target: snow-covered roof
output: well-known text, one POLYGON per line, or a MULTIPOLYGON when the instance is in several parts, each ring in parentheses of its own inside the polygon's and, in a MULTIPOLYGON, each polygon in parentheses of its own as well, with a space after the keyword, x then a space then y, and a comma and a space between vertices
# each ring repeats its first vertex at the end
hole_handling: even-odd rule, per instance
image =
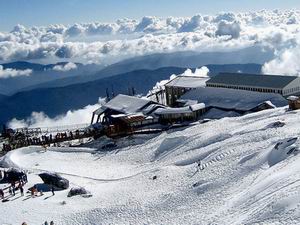
POLYGON ((210 78, 206 77, 188 76, 177 76, 176 78, 168 82, 165 86, 182 87, 189 88, 193 88, 202 87, 206 86, 206 81, 210 78))
POLYGON ((166 107, 168 108, 161 108, 157 109, 154 113, 157 115, 168 114, 180 114, 189 113, 200 110, 205 108, 205 104, 201 103, 197 103, 199 104, 195 104, 190 106, 181 107, 177 108, 166 107))
POLYGON ((191 105, 190 104, 190 109, 193 111, 197 111, 205 108, 206 107, 204 103, 199 103, 191 105))
POLYGON ((155 111, 156 116, 157 115, 174 114, 179 114, 190 113, 192 112, 189 106, 185 106, 187 107, 173 108, 160 108, 155 111))
POLYGON ((168 106, 161 105, 157 103, 158 104, 151 104, 142 109, 142 111, 145 115, 149 115, 150 114, 158 108, 165 108, 168 106))
POLYGON ((207 84, 220 84, 231 85, 242 86, 259 87, 272 88, 276 88, 280 89, 283 88, 289 84, 289 83, 298 78, 297 76, 293 76, 271 75, 251 74, 233 73, 220 73, 220 74, 214 77, 207 81, 207 84))
POLYGON ((207 87, 205 88, 198 88, 190 91, 182 96, 180 100, 196 100, 201 103, 203 103, 208 107, 212 107, 235 110, 248 111, 254 108, 260 104, 269 101, 276 106, 279 107, 287 105, 287 100, 278 94, 272 93, 264 93, 233 89, 221 88, 215 88, 207 87))
POLYGON ((290 96, 286 99, 293 101, 295 101, 299 99, 299 97, 295 96, 290 96))
POLYGON ((130 113, 135 113, 139 111, 144 107, 151 102, 151 100, 143 98, 141 98, 130 96, 120 94, 105 104, 103 107, 107 109, 107 108, 110 109, 123 113, 127 114, 130 113))

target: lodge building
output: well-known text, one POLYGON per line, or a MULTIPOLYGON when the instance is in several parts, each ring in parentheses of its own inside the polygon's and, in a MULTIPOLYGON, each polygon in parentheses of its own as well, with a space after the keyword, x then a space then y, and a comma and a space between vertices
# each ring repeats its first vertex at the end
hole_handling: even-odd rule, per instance
POLYGON ((166 104, 171 107, 177 106, 176 105, 176 101, 183 95, 189 91, 200 87, 204 87, 205 86, 205 82, 209 79, 208 77, 190 76, 177 76, 176 78, 170 81, 166 84, 165 83, 166 100, 166 104))
POLYGON ((296 76, 269 75, 246 74, 238 73, 221 73, 214 77, 213 77, 206 82, 206 87, 224 88, 244 90, 257 92, 272 93, 277 93, 285 97, 293 95, 300 95, 300 78, 296 76))

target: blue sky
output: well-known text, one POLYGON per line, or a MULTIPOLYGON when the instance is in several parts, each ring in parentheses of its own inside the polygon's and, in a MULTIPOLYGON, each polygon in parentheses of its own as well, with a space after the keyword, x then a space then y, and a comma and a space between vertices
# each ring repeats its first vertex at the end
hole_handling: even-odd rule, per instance
POLYGON ((266 9, 300 9, 300 0, 208 0, 0 0, 0 30, 4 30, 9 31, 15 24, 22 24, 28 26, 36 26, 60 23, 65 24, 73 24, 76 22, 90 22, 94 21, 105 22, 111 22, 124 17, 137 19, 147 15, 164 17, 171 16, 189 16, 197 14, 214 14, 221 11, 244 11, 266 9))

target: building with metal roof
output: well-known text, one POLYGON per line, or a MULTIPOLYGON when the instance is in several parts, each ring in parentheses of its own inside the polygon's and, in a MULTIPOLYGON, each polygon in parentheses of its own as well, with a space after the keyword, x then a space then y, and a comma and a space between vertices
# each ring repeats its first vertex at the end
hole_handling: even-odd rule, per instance
POLYGON ((266 102, 269 106, 280 107, 284 106, 288 104, 287 100, 281 95, 276 93, 262 93, 254 92, 243 90, 237 90, 233 89, 221 88, 206 87, 204 88, 199 88, 192 90, 181 97, 179 101, 182 103, 187 102, 193 100, 205 104, 206 108, 214 108, 229 111, 234 111, 238 112, 242 114, 248 112, 253 112, 262 110, 264 106, 269 107, 265 104, 266 102))
POLYGON ((203 87, 206 85, 206 81, 210 78, 206 77, 192 76, 178 76, 166 84, 165 83, 166 101, 167 105, 170 106, 176 106, 176 100, 180 98, 182 95, 191 90, 199 87, 203 87))
POLYGON ((300 95, 300 78, 296 76, 269 75, 253 74, 231 73, 221 73, 214 77, 213 77, 206 82, 206 87, 226 88, 237 89, 251 91, 269 93, 277 93, 284 96, 296 95, 300 95))
POLYGON ((146 115, 150 114, 154 110, 159 107, 165 107, 157 103, 152 101, 146 98, 140 98, 138 97, 119 94, 111 100, 93 112, 93 115, 91 123, 95 122, 94 121, 94 117, 97 116, 96 121, 98 123, 100 119, 101 116, 104 115, 103 119, 109 119, 113 114, 115 118, 117 114, 118 115, 124 115, 126 116, 139 114, 146 115))

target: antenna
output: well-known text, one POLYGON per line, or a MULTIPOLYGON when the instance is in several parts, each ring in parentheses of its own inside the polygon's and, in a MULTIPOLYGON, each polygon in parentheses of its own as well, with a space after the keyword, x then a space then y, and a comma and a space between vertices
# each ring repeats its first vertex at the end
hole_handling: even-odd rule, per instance
POLYGON ((112 86, 111 84, 112 93, 112 97, 115 97, 114 90, 113 84, 112 86))
POLYGON ((107 87, 106 90, 106 96, 108 102, 110 100, 109 91, 107 87))

